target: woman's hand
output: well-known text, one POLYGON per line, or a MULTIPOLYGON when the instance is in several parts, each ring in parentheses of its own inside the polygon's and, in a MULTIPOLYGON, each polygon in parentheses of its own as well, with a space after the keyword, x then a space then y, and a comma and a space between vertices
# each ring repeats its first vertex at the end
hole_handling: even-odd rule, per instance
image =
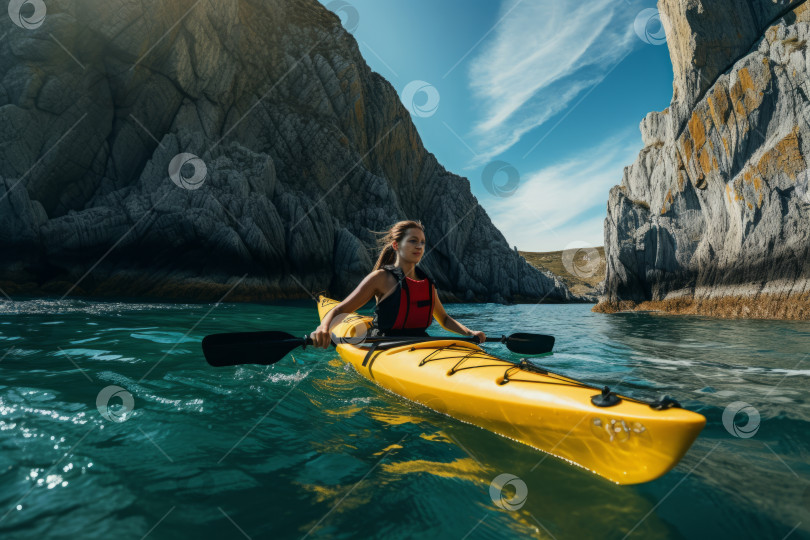
POLYGON ((309 335, 313 341, 313 346, 318 348, 322 348, 326 349, 329 345, 331 340, 331 333, 328 327, 321 325, 314 331, 309 335))
POLYGON ((477 338, 479 343, 484 343, 486 339, 486 336, 484 332, 480 331, 471 331, 471 337, 475 337, 477 338))

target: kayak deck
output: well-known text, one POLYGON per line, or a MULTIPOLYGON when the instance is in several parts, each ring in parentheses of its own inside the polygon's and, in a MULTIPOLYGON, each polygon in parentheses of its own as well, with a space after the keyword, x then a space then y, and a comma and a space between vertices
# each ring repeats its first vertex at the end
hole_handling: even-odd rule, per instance
MULTIPOLYGON (((674 467, 698 436, 706 421, 702 415, 680 408, 654 409, 648 404, 622 396, 619 404, 600 408, 590 401, 600 391, 573 379, 538 368, 520 365, 492 356, 473 343, 442 338, 426 343, 396 345, 386 348, 364 346, 359 343, 339 343, 336 348, 342 359, 352 365, 357 372, 392 392, 437 411, 523 443, 583 467, 619 484, 636 484, 658 478, 674 467)), ((371 323, 371 318, 352 313, 332 328, 332 333, 349 341, 356 336, 363 336, 371 323)), ((339 302, 320 296, 318 306, 321 319, 339 302)))

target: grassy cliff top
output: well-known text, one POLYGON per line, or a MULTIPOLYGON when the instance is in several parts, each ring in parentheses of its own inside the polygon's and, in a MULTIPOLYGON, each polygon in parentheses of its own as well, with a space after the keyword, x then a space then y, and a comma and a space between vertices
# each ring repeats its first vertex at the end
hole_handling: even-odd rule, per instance
POLYGON ((541 270, 548 270, 560 278, 569 288, 573 293, 583 295, 598 295, 598 286, 604 280, 606 267, 604 251, 603 247, 549 252, 533 252, 519 251, 520 255, 524 257, 529 263, 541 270))

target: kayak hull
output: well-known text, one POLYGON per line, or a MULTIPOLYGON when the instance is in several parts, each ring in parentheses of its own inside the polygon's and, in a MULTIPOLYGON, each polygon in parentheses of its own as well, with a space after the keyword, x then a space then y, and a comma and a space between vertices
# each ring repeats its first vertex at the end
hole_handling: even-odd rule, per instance
MULTIPOLYGON (((564 376, 546 372, 522 369, 514 363, 489 355, 476 344, 448 339, 371 351, 371 346, 359 341, 371 325, 371 318, 351 314, 332 328, 332 334, 347 341, 336 346, 338 354, 360 374, 391 392, 440 412, 533 447, 585 468, 619 484, 635 484, 654 480, 672 469, 687 451, 705 425, 706 419, 702 415, 680 408, 656 410, 646 404, 623 398, 617 405, 599 408, 590 401, 599 391, 564 376)), ((321 320, 338 302, 321 296, 318 305, 321 320)))

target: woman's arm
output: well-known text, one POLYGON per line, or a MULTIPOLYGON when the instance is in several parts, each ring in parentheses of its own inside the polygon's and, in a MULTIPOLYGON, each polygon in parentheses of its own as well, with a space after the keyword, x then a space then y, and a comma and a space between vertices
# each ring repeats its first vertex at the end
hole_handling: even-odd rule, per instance
POLYGON ((473 336, 477 337, 482 344, 486 338, 485 333, 480 331, 472 331, 462 324, 447 314, 438 296, 437 291, 434 286, 434 304, 433 315, 437 322, 446 330, 468 336, 473 336))
POLYGON ((359 309, 369 302, 374 295, 382 288, 386 271, 381 269, 371 273, 341 302, 336 305, 322 320, 319 326, 311 335, 314 347, 327 348, 331 339, 330 330, 330 326, 334 318, 342 313, 350 313, 359 309))

